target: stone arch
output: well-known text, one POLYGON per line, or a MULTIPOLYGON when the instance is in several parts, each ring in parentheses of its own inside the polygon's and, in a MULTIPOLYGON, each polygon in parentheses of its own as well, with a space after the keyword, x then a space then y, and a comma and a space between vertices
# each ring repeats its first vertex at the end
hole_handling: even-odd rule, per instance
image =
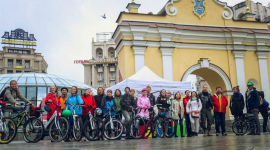
POLYGON ((96 58, 98 59, 102 59, 103 57, 103 52, 102 48, 97 48, 96 51, 96 58))
POLYGON ((213 64, 209 63, 207 64, 209 65, 203 66, 206 64, 202 64, 196 64, 190 67, 184 74, 182 78, 182 81, 186 81, 188 77, 190 74, 194 74, 200 76, 206 80, 209 84, 211 86, 215 86, 211 88, 214 90, 217 86, 221 86, 223 89, 224 91, 226 88, 226 91, 232 91, 232 85, 230 80, 226 73, 219 67, 213 64))
POLYGON ((108 50, 108 58, 114 58, 115 56, 115 49, 113 47, 109 47, 108 50))

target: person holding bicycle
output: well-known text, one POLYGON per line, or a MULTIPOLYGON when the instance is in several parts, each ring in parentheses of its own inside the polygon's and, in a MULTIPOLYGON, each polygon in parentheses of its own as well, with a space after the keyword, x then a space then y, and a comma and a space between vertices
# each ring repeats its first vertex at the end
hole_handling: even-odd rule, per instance
POLYGON ((110 90, 107 90, 107 94, 103 99, 101 103, 101 108, 104 115, 107 114, 111 109, 111 114, 114 119, 115 117, 115 110, 117 110, 117 107, 112 94, 112 90, 108 89, 110 90))
MULTIPOLYGON (((77 86, 72 86, 71 90, 71 94, 66 101, 66 109, 69 109, 72 113, 73 111, 73 106, 69 106, 68 104, 81 105, 85 104, 84 103, 84 102, 81 97, 81 96, 78 95, 77 92, 78 94, 78 90, 77 86)), ((81 116, 82 114, 82 107, 75 107, 75 111, 76 115, 77 115, 81 116)))
POLYGON ((130 94, 130 88, 128 87, 125 88, 125 93, 121 98, 120 103, 122 110, 122 112, 125 118, 125 124, 127 136, 126 137, 127 139, 130 138, 129 132, 130 133, 131 118, 132 112, 136 106, 136 104, 133 96, 131 95, 130 94))
POLYGON ((22 111, 22 108, 20 107, 15 107, 22 105, 15 100, 18 98, 26 103, 32 104, 31 101, 27 100, 26 98, 21 95, 17 84, 17 81, 13 80, 11 81, 10 82, 10 86, 6 87, 4 92, 3 101, 4 108, 3 109, 3 113, 5 117, 9 117, 10 115, 13 111, 17 112, 18 111, 22 111))
POLYGON ((85 92, 81 97, 84 102, 84 104, 82 114, 83 118, 86 118, 83 116, 86 116, 91 109, 91 114, 94 115, 94 111, 96 107, 96 102, 94 96, 92 96, 90 95, 91 91, 90 87, 89 89, 88 87, 85 91, 85 92))
POLYGON ((117 107, 116 111, 117 117, 117 119, 121 121, 122 119, 122 112, 121 108, 120 101, 122 95, 120 90, 118 89, 116 89, 114 95, 114 99, 117 107))
MULTIPOLYGON (((148 108, 152 107, 151 106, 151 104, 149 98, 147 96, 147 90, 148 89, 144 88, 142 90, 142 96, 140 97, 139 98, 137 102, 137 107, 139 108, 138 111, 137 115, 143 117, 145 120, 146 123, 149 118, 149 113, 148 108)), ((140 125, 139 130, 139 136, 144 139, 148 139, 147 138, 144 133, 145 133, 145 125, 140 125)))
POLYGON ((167 96, 166 95, 166 90, 164 89, 163 88, 160 92, 160 94, 157 99, 157 104, 159 104, 161 105, 157 108, 159 108, 159 112, 162 110, 160 109, 165 109, 165 117, 167 118, 171 118, 171 112, 169 111, 170 107, 170 102, 167 96))
MULTIPOLYGON (((61 105, 60 100, 59 102, 59 97, 57 93, 57 89, 55 85, 51 85, 50 88, 50 93, 47 94, 45 98, 45 104, 46 104, 44 108, 47 112, 47 120, 50 120, 51 117, 54 113, 54 111, 57 106, 54 104, 61 105)), ((61 110, 61 108, 57 108, 57 112, 59 113, 63 112, 61 110)))

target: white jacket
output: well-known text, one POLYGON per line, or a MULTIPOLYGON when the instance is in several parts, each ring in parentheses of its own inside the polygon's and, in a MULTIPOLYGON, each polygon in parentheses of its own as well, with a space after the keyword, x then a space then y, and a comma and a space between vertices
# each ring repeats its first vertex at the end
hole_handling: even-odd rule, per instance
POLYGON ((196 101, 198 100, 191 100, 191 98, 187 104, 186 108, 186 112, 189 113, 193 111, 199 111, 200 112, 202 108, 201 100, 199 98, 199 102, 196 101))
POLYGON ((175 120, 179 120, 180 119, 179 116, 179 105, 181 109, 181 117, 183 120, 184 112, 184 107, 183 102, 181 99, 179 103, 177 100, 173 100, 172 105, 172 110, 173 114, 172 118, 175 120))

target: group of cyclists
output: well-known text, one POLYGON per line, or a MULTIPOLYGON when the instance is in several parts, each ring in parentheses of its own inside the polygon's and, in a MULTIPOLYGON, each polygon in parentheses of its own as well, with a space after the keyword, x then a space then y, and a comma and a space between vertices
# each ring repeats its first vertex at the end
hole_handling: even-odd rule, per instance
MULTIPOLYGON (((222 92, 222 87, 216 87, 216 94, 213 95, 208 92, 208 86, 204 84, 202 92, 198 94, 196 91, 185 91, 183 100, 180 92, 176 92, 173 96, 171 92, 164 89, 161 90, 157 99, 151 92, 151 86, 149 85, 141 90, 141 97, 135 97, 135 90, 125 87, 123 95, 120 89, 113 91, 109 89, 106 92, 101 86, 97 90, 96 96, 90 88, 86 88, 83 95, 78 95, 78 89, 75 85, 71 88, 70 95, 68 95, 68 88, 64 87, 61 88, 61 95, 58 95, 57 88, 55 85, 50 86, 50 92, 46 95, 43 108, 47 113, 47 121, 45 124, 41 123, 42 118, 35 114, 25 120, 23 127, 25 142, 37 142, 43 139, 46 135, 50 136, 52 142, 60 141, 64 140, 66 142, 73 140, 77 141, 90 140, 100 140, 105 138, 111 140, 119 140, 124 135, 126 139, 147 139, 150 135, 152 138, 161 137, 184 136, 191 137, 198 136, 200 126, 203 130, 203 136, 214 136, 210 133, 213 122, 215 122, 216 136, 226 136, 225 119, 226 109, 228 105, 236 120, 243 115, 243 110, 246 105, 249 114, 252 114, 256 125, 255 128, 250 129, 250 134, 256 135, 260 134, 260 128, 258 114, 260 112, 264 116, 268 115, 264 119, 263 131, 267 132, 266 125, 267 127, 269 104, 264 98, 262 94, 256 90, 251 80, 247 84, 248 88, 245 94, 246 98, 246 104, 244 101, 244 97, 240 92, 239 87, 234 87, 229 105, 227 98, 222 92), (181 130, 178 133, 178 124, 181 130), (187 135, 183 134, 186 129, 187 135)), ((28 100, 21 95, 16 81, 12 80, 9 87, 7 87, 1 92, 0 109, 1 107, 0 132, 0 143, 8 143, 12 141, 17 132, 17 127, 16 123, 10 115, 14 111, 22 111, 26 112, 16 100, 18 98, 22 100, 30 106, 30 110, 41 115, 44 111, 35 106, 28 100)), ((243 133, 243 124, 239 128, 240 121, 236 126, 237 133, 243 133)))

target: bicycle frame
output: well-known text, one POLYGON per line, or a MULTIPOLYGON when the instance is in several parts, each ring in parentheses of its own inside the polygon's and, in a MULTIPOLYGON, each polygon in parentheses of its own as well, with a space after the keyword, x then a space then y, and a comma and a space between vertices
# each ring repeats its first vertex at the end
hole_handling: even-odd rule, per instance
POLYGON ((7 127, 7 125, 6 124, 2 122, 3 116, 4 118, 2 110, 2 105, 0 105, 0 132, 5 131, 6 131, 7 127))

